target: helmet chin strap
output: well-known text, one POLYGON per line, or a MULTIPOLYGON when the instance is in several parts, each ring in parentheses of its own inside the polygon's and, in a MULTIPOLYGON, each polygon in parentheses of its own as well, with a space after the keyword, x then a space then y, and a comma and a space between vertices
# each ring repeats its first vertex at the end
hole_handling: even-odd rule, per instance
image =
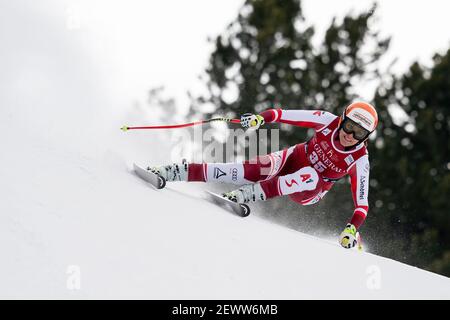
POLYGON ((367 140, 367 137, 366 139, 359 141, 355 144, 351 146, 347 147, 345 147, 345 151, 347 151, 357 147, 359 145, 367 140))

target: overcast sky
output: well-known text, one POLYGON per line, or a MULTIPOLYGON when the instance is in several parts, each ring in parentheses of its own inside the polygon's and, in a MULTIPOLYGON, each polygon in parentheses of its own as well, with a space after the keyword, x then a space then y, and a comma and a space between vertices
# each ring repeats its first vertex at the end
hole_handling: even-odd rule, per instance
MULTIPOLYGON (((212 47, 207 42, 207 36, 218 36, 235 17, 244 0, 194 0, 190 1, 176 0, 153 1, 123 0, 119 1, 83 0, 36 0, 0 0, 0 16, 1 20, 0 45, 4 60, 0 62, 0 66, 11 70, 22 65, 19 58, 13 62, 4 59, 13 56, 25 56, 31 52, 45 52, 46 59, 63 55, 62 51, 53 49, 54 41, 63 42, 75 47, 90 61, 91 67, 97 71, 103 84, 114 90, 114 96, 125 103, 132 100, 144 101, 148 88, 164 84, 168 95, 176 96, 178 103, 182 106, 188 103, 184 92, 198 88, 198 76, 206 66, 212 47)), ((448 1, 440 0, 387 1, 381 0, 379 4, 379 26, 383 35, 392 35, 392 45, 385 61, 390 61, 395 57, 399 58, 395 70, 402 71, 415 59, 428 64, 433 53, 445 50, 450 44, 450 20, 448 16, 450 5, 448 1)), ((369 9, 374 1, 362 0, 303 0, 303 7, 307 22, 316 26, 319 40, 334 15, 340 17, 352 10, 356 12, 369 9)), ((9 81, 3 72, 3 81, 9 81)))

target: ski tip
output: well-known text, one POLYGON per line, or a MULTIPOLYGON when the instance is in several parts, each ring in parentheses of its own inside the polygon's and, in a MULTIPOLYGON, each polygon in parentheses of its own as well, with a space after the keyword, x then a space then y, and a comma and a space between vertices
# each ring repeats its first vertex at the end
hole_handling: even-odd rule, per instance
POLYGON ((158 182, 157 189, 163 189, 166 185, 166 180, 162 177, 159 175, 158 176, 158 182))
POLYGON ((133 169, 137 176, 146 181, 152 185, 157 189, 163 189, 166 185, 166 179, 163 177, 157 174, 153 173, 147 169, 145 169, 137 164, 133 162, 133 169))
POLYGON ((129 129, 129 127, 127 126, 122 126, 120 129, 125 132, 126 131, 130 130, 129 129))
POLYGON ((214 203, 224 207, 227 208, 238 216, 241 217, 246 217, 251 214, 250 213, 250 208, 247 204, 241 203, 237 203, 230 200, 222 195, 206 190, 205 190, 209 197, 214 203))
POLYGON ((240 204, 241 210, 240 214, 242 217, 246 217, 250 215, 251 211, 249 206, 246 204, 240 204))

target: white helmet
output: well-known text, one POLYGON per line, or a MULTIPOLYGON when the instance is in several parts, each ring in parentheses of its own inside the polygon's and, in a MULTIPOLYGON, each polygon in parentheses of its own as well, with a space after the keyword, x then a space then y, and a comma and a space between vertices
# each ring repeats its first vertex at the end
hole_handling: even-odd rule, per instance
POLYGON ((370 104, 365 102, 358 101, 351 104, 345 108, 343 116, 344 121, 346 117, 350 119, 371 133, 376 129, 378 122, 378 117, 376 109, 370 104))
POLYGON ((354 102, 345 108, 341 119, 340 128, 344 130, 348 134, 353 134, 354 138, 360 141, 356 145, 365 141, 372 132, 376 129, 378 122, 378 116, 376 111, 374 107, 368 103, 362 102, 354 102))

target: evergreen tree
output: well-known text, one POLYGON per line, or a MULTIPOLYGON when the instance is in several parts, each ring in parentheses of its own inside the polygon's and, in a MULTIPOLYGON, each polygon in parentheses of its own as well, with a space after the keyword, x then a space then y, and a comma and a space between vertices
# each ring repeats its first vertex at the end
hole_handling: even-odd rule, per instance
MULTIPOLYGON (((215 40, 215 50, 212 54, 206 72, 208 95, 194 99, 192 105, 193 113, 201 108, 202 104, 209 103, 217 108, 208 114, 219 113, 235 116, 247 112, 260 112, 265 109, 278 106, 288 109, 323 109, 333 112, 340 112, 342 108, 357 96, 352 90, 353 86, 378 75, 376 63, 388 47, 389 39, 380 39, 377 33, 371 30, 370 23, 375 11, 375 6, 370 10, 354 17, 349 15, 340 22, 334 19, 331 23, 319 48, 313 48, 312 40, 314 28, 308 25, 302 13, 300 0, 247 0, 240 12, 237 19, 228 26, 225 32, 215 40), (371 49, 364 45, 368 43, 372 44, 371 49)), ((282 142, 291 144, 305 138, 305 130, 294 130, 285 135, 282 142)))
POLYGON ((432 68, 425 68, 415 62, 404 76, 392 78, 390 86, 384 85, 377 90, 376 105, 387 113, 388 108, 394 106, 403 110, 409 118, 401 125, 396 125, 391 121, 383 120, 377 138, 379 148, 373 150, 374 167, 379 187, 374 190, 380 205, 374 210, 385 217, 396 227, 395 231, 404 235, 407 240, 404 249, 405 253, 403 257, 406 262, 438 272, 450 275, 450 215, 450 203, 447 198, 450 193, 450 164, 449 159, 450 142, 449 137, 450 125, 450 51, 443 55, 435 55, 432 68))
MULTIPOLYGON (((287 109, 323 109, 339 114, 343 107, 357 97, 356 88, 379 76, 376 64, 389 46, 389 39, 381 39, 372 24, 377 7, 357 15, 348 15, 341 20, 333 19, 318 47, 313 46, 314 28, 307 23, 302 11, 300 0, 247 0, 234 21, 214 40, 215 47, 206 70, 207 95, 192 98, 192 114, 198 113, 206 103, 215 107, 205 115, 220 114, 236 117, 246 112, 258 113, 267 108, 280 107, 287 109)), ((449 106, 450 102, 450 51, 443 55, 436 55, 432 68, 425 68, 416 63, 401 77, 386 76, 390 81, 381 83, 373 101, 379 112, 380 125, 369 146, 371 170, 369 206, 371 211, 363 229, 373 252, 448 275, 450 275, 450 207, 447 197, 450 192, 449 132, 450 128, 449 106), (392 106, 402 109, 407 115, 409 120, 399 124, 391 115, 392 106)), ((315 225, 340 226, 352 210, 352 201, 347 182, 339 181, 329 195, 316 206, 302 212, 315 225)), ((281 198, 264 204, 270 209, 265 213, 266 218, 281 221, 290 227, 299 229, 298 209, 281 198)), ((299 128, 287 127, 280 136, 281 147, 305 141, 307 131, 299 128)))

